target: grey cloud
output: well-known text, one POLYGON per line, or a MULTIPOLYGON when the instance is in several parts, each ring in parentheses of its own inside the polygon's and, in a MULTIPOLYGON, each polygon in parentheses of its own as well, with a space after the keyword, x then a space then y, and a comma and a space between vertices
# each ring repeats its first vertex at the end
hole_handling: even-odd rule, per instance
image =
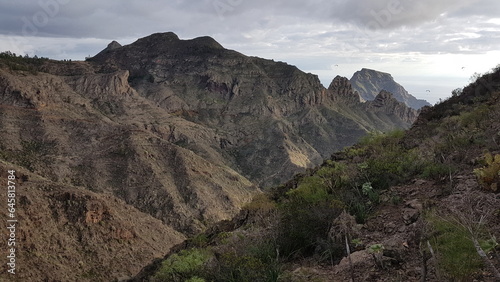
MULTIPOLYGON (((164 27, 161 23, 178 22, 182 23, 187 14, 179 11, 177 5, 168 5, 161 1, 156 0, 142 1, 119 0, 101 1, 91 0, 87 1, 67 0, 46 0, 34 1, 20 0, 1 3, 2 7, 0 11, 0 32, 19 35, 53 36, 58 37, 62 36, 79 38, 84 37, 110 38, 128 36, 126 35, 148 32, 158 26, 164 27)), ((171 27, 177 27, 173 23, 171 27)))
POLYGON ((467 7, 479 1, 477 0, 442 0, 438 1, 432 0, 421 0, 417 1, 409 0, 382 0, 364 1, 359 0, 355 1, 342 1, 339 4, 339 9, 332 10, 332 18, 354 23, 363 28, 367 28, 371 30, 376 30, 391 29, 406 26, 415 26, 430 21, 434 20, 442 14, 452 12, 464 7, 467 7))
POLYGON ((182 38, 211 35, 224 45, 252 55, 260 55, 268 58, 277 54, 298 54, 338 52, 348 56, 356 56, 355 52, 370 53, 418 52, 428 54, 440 52, 463 52, 468 48, 482 53, 499 45, 497 33, 500 29, 497 25, 478 20, 500 9, 495 0, 372 0, 368 1, 356 0, 278 0, 274 1, 256 0, 221 0, 177 1, 146 0, 142 1, 124 0, 109 0, 105 1, 91 0, 82 1, 74 0, 0 0, 0 33, 46 37, 118 39, 142 37, 155 32, 174 31, 182 38), (48 21, 42 26, 36 24, 32 18, 38 14, 47 14, 48 21), (468 38, 458 34, 466 30, 478 33, 477 38, 468 38), (56 8, 48 3, 65 3, 56 8), (32 27, 27 25, 26 19, 31 20, 32 27), (491 32, 480 32, 487 27, 491 32), (459 39, 450 41, 455 36, 459 39))
POLYGON ((475 1, 469 5, 464 6, 448 14, 450 17, 454 17, 458 18, 467 19, 467 17, 476 16, 481 16, 494 18, 498 18, 500 14, 500 6, 498 0, 482 0, 478 1, 475 1))
POLYGON ((116 38, 134 35, 145 35, 159 31, 173 31, 188 34, 204 33, 209 34, 222 33, 229 31, 240 33, 255 29, 275 28, 296 23, 322 22, 326 24, 342 24, 349 23, 365 29, 392 29, 404 26, 416 26, 422 23, 436 19, 441 14, 446 12, 458 16, 466 16, 468 11, 475 14, 485 13, 491 10, 483 7, 493 4, 495 0, 421 0, 417 1, 409 0, 311 0, 307 1, 291 0, 266 1, 262 0, 222 0, 174 1, 146 0, 142 1, 124 0, 109 0, 105 1, 91 0, 82 1, 74 0, 42 0, 38 1, 24 0, 2 0, 0 14, 0 32, 24 35, 28 32, 33 35, 79 37, 116 38))

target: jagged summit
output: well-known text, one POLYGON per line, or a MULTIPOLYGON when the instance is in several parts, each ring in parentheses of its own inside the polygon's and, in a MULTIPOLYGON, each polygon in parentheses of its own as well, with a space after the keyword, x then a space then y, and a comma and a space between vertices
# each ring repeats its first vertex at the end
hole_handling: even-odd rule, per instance
POLYGON ((329 86, 328 89, 330 90, 334 90, 340 87, 348 85, 348 89, 352 90, 352 86, 350 85, 349 80, 348 78, 337 75, 332 81, 329 86))
POLYGON ((354 91, 350 82, 348 78, 339 76, 337 75, 332 81, 329 86, 328 90, 335 94, 334 99, 341 99, 351 104, 354 103, 359 103, 360 101, 359 94, 355 91, 354 91))
POLYGON ((374 100, 366 102, 367 109, 370 111, 382 111, 389 115, 394 115, 398 117, 405 122, 410 124, 417 119, 419 112, 413 108, 407 107, 405 103, 397 100, 392 93, 384 90, 382 90, 375 98, 374 100))
POLYGON ((373 105, 377 107, 380 107, 387 104, 387 102, 396 103, 400 103, 394 96, 393 94, 385 90, 382 90, 375 98, 373 101, 373 105))
POLYGON ((361 98, 368 101, 373 100, 383 90, 392 93, 397 100, 404 103, 408 106, 415 109, 420 109, 421 107, 431 105, 427 101, 416 98, 410 94, 399 84, 395 81, 391 74, 367 68, 363 68, 363 69, 355 73, 350 80, 353 87, 359 94, 361 98))
POLYGON ((96 56, 101 56, 110 52, 117 49, 121 48, 122 46, 121 44, 114 40, 108 44, 107 47, 97 54, 96 56))
POLYGON ((107 48, 104 50, 112 50, 122 47, 122 45, 116 41, 114 40, 109 44, 108 44, 107 48))

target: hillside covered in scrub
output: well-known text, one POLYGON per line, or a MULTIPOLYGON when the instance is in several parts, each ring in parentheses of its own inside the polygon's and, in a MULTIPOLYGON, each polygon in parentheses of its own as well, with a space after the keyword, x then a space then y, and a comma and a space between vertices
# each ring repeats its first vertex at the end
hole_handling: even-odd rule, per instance
POLYGON ((132 281, 474 281, 498 281, 500 265, 498 242, 500 229, 500 69, 496 68, 445 101, 432 107, 425 107, 413 126, 407 131, 400 130, 385 134, 371 134, 355 145, 334 154, 321 165, 295 177, 290 181, 256 197, 232 220, 224 221, 178 245, 162 260, 157 260, 146 268, 132 281))

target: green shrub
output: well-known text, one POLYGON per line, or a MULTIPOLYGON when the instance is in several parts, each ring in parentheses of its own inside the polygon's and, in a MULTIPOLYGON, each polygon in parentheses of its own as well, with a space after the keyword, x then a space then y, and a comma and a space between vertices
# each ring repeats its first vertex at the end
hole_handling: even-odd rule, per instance
POLYGON ((467 127, 472 129, 479 128, 484 125, 484 121, 489 119, 489 114, 491 110, 490 109, 488 105, 484 104, 477 106, 470 111, 464 112, 460 114, 460 122, 463 127, 467 127))
POLYGON ((356 222, 361 224, 365 223, 369 216, 370 211, 370 207, 365 204, 366 203, 360 202, 353 202, 349 207, 349 213, 353 215, 355 218, 356 222))
POLYGON ((367 161, 368 167, 367 169, 368 177, 376 189, 387 189, 391 186, 408 181, 409 180, 420 173, 422 169, 422 161, 416 150, 405 150, 399 146, 395 146, 392 148, 387 148, 374 155, 367 161))
POLYGON ((386 133, 380 133, 372 132, 362 138, 361 139, 358 144, 363 147, 378 147, 396 143, 405 135, 405 131, 403 130, 396 130, 386 133))
POLYGON ((258 211, 263 212, 268 212, 275 209, 276 207, 276 203, 270 199, 268 195, 266 194, 259 194, 255 196, 254 197, 251 202, 242 207, 244 208, 243 209, 256 212, 258 211))
POLYGON ((498 191, 500 179, 500 153, 494 156, 490 153, 486 153, 484 157, 485 167, 475 169, 474 172, 478 179, 478 181, 484 189, 496 192, 498 191))
POLYGON ((328 192, 328 188, 325 184, 323 179, 316 175, 312 175, 314 176, 305 177, 296 189, 291 190, 286 194, 292 202, 300 202, 305 204, 309 203, 310 204, 321 202, 330 197, 328 192))
POLYGON ((361 156, 364 156, 366 153, 366 148, 364 147, 359 147, 355 146, 357 147, 349 147, 345 149, 344 148, 344 153, 345 151, 347 157, 350 158, 361 156))
POLYGON ((433 179, 437 180, 449 175, 449 174, 454 172, 455 168, 450 165, 437 162, 426 162, 423 166, 423 167, 421 175, 424 179, 433 179))
POLYGON ((297 188, 287 192, 287 199, 279 205, 279 209, 281 216, 279 225, 278 238, 280 252, 285 256, 301 255, 306 256, 313 255, 321 240, 326 240, 331 222, 337 217, 345 206, 344 203, 337 199, 338 195, 333 194, 329 185, 330 178, 313 175, 302 179, 297 188))
POLYGON ((192 244, 197 247, 204 247, 208 244, 209 240, 209 239, 206 234, 202 233, 200 233, 189 239, 192 244))
POLYGON ((28 141, 21 141, 22 150, 17 153, 17 162, 22 166, 26 168, 31 171, 34 171, 37 164, 41 162, 46 156, 53 152, 57 145, 55 141, 39 141, 32 140, 28 141))
POLYGON ((200 274, 203 272, 204 266, 211 256, 210 252, 204 249, 200 249, 192 248, 194 249, 183 250, 178 253, 172 255, 162 262, 162 265, 160 269, 153 277, 153 281, 163 281, 182 282, 186 280, 201 276, 200 274))
POLYGON ((421 172, 422 168, 423 160, 417 149, 409 150, 405 149, 401 143, 405 133, 404 131, 399 130, 384 134, 371 134, 362 139, 360 143, 365 149, 369 153, 366 160, 359 167, 366 180, 371 182, 372 186, 377 190, 383 190, 400 183, 407 181, 421 172))

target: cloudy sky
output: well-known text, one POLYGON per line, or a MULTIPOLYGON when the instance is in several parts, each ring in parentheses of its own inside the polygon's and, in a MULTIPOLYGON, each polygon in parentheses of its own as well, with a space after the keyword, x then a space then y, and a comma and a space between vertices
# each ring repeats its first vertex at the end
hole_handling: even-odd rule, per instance
POLYGON ((326 87, 335 75, 351 77, 354 72, 364 67, 388 72, 414 96, 425 99, 433 103, 450 95, 451 90, 466 85, 474 72, 483 73, 500 64, 500 2, 496 0, 269 0, 204 0, 192 1, 170 0, 84 0, 0 0, 0 51, 9 50, 18 54, 27 54, 59 59, 83 60, 85 56, 97 54, 113 39, 123 44, 129 44, 139 38, 157 32, 173 31, 181 38, 186 39, 208 35, 214 38, 227 48, 249 55, 284 61, 297 66, 301 69, 318 75, 326 87))

